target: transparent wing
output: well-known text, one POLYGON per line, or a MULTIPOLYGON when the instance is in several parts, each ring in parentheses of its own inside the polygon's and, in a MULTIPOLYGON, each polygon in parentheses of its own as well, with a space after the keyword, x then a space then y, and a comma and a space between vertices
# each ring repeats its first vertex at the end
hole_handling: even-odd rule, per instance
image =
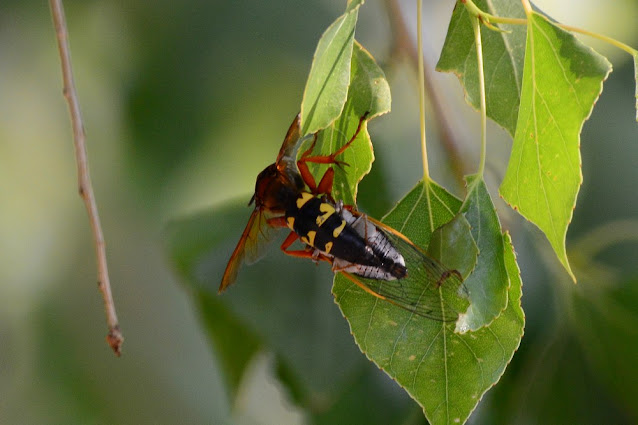
POLYGON ((244 262, 249 265, 257 262, 265 255, 272 241, 282 228, 278 227, 273 227, 268 224, 268 220, 276 215, 266 210, 261 210, 254 222, 248 235, 245 247, 245 258, 244 262))
POLYGON ((300 114, 298 114, 293 121, 288 130, 281 147, 279 153, 277 157, 276 164, 279 164, 284 158, 293 159, 294 157, 294 152, 301 136, 300 131, 300 114))
POLYGON ((381 280, 366 278, 349 273, 342 273, 350 280, 369 293, 411 312, 421 316, 439 321, 456 321, 461 313, 465 312, 469 306, 468 293, 461 276, 457 271, 448 269, 414 245, 407 237, 377 221, 366 217, 374 223, 387 237, 403 256, 407 267, 407 274, 405 278, 394 280, 381 280))
POLYGON ((279 229, 273 227, 268 224, 268 219, 273 215, 266 211, 255 208, 252 213, 236 247, 233 252, 228 263, 219 288, 219 293, 222 292, 235 281, 240 267, 242 263, 253 264, 263 257, 270 242, 274 237, 279 229))

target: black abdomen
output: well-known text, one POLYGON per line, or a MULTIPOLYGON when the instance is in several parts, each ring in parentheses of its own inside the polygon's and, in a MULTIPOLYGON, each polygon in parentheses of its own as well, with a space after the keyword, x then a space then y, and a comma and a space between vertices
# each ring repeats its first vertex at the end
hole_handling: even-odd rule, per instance
POLYGON ((366 220, 364 216, 356 218, 349 212, 341 209, 325 198, 318 198, 309 193, 302 192, 295 202, 286 212, 286 219, 289 227, 298 234, 302 242, 320 251, 324 254, 336 260, 333 265, 342 270, 372 278, 389 280, 402 278, 406 276, 407 272, 402 256, 378 228, 369 222, 357 223, 361 220, 366 220))

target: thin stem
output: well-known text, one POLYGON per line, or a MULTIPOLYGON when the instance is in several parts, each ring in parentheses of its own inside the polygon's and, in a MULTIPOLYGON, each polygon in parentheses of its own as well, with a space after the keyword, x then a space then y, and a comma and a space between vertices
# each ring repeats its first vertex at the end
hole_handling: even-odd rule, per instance
MULTIPOLYGON (((444 107, 439 94, 433 82, 432 73, 424 58, 423 74, 424 74, 426 100, 435 116, 433 122, 436 127, 442 143, 448 155, 450 168, 460 187, 464 187, 464 176, 466 167, 453 131, 448 115, 444 112, 444 107)), ((418 53, 412 36, 407 29, 405 21, 401 13, 397 0, 385 0, 385 4, 388 12, 392 29, 394 47, 392 49, 393 56, 399 53, 404 53, 412 65, 416 68, 418 67, 418 53)))
POLYGON ((418 60, 419 101, 420 119, 420 128, 421 144, 423 168, 423 180, 425 184, 430 181, 427 151, 425 125, 425 92, 424 69, 423 47, 422 34, 422 0, 417 0, 417 38, 418 60))
POLYGON ((480 22, 478 18, 474 17, 472 20, 475 37, 475 45, 477 57, 477 63, 479 83, 480 108, 481 114, 481 145, 480 160, 478 174, 482 176, 484 172, 486 160, 486 145, 487 141, 486 132, 486 124, 487 120, 486 111, 485 81, 483 61, 482 46, 480 22))
MULTIPOLYGON (((589 36, 608 43, 628 53, 633 56, 638 56, 638 51, 630 46, 608 36, 577 27, 556 22, 553 22, 553 24, 565 30, 589 36)), ((497 23, 515 25, 526 25, 528 19, 501 17, 490 14, 481 10, 470 0, 464 0, 466 8, 472 15, 480 17, 483 22, 488 23, 497 23)), ((528 16, 533 13, 531 6, 527 0, 522 0, 525 11, 528 16)))
POLYGON ((90 177, 88 163, 85 140, 85 135, 81 113, 73 76, 65 15, 61 0, 50 0, 50 4, 61 61, 63 80, 63 93, 68 103, 73 131, 74 143, 78 176, 78 187, 79 193, 85 204, 93 234, 97 261, 98 277, 98 287, 102 294, 104 302, 108 329, 107 341, 117 356, 121 355, 121 346, 123 342, 123 337, 120 331, 114 303, 112 296, 108 272, 104 239, 90 177))
POLYGON ((561 28, 570 31, 578 33, 599 39, 625 51, 633 56, 638 55, 638 50, 634 49, 626 44, 607 36, 597 33, 576 27, 568 25, 560 24, 556 24, 561 28))
POLYGON ((482 12, 478 15, 483 18, 487 18, 491 23, 497 23, 515 25, 527 25, 527 19, 523 18, 517 18, 501 17, 490 14, 486 12, 482 12))

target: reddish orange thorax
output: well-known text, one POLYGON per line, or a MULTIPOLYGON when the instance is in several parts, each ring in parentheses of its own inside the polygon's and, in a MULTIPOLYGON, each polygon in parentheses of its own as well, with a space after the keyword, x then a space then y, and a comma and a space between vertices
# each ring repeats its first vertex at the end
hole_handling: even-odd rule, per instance
POLYGON ((304 188, 304 183, 296 168, 294 162, 287 162, 281 161, 280 164, 272 164, 263 170, 258 176, 255 187, 255 193, 253 197, 256 207, 276 213, 283 213, 288 209, 291 203, 294 203, 298 195, 304 188))

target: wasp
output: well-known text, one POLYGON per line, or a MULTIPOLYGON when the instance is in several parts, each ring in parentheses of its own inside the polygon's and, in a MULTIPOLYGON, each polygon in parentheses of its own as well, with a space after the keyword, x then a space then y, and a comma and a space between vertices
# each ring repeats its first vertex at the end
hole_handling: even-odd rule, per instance
POLYGON ((448 269, 430 257, 401 233, 341 202, 334 200, 331 193, 334 179, 334 166, 348 165, 337 159, 355 140, 366 121, 367 113, 361 117, 354 133, 346 143, 330 155, 312 155, 318 137, 316 132, 309 148, 296 159, 296 148, 301 139, 299 115, 293 120, 274 163, 265 168, 257 177, 254 194, 249 202, 254 208, 239 241, 230 258, 219 288, 220 293, 235 281, 240 265, 244 262, 251 264, 260 258, 267 241, 271 239, 274 230, 287 228, 291 231, 279 248, 290 256, 331 263, 333 272, 339 272, 369 294, 421 316, 441 321, 453 321, 457 319, 462 308, 467 307, 465 286, 458 271, 448 269), (331 164, 318 183, 309 170, 308 163, 331 164), (304 249, 289 249, 298 240, 304 245, 304 249))

